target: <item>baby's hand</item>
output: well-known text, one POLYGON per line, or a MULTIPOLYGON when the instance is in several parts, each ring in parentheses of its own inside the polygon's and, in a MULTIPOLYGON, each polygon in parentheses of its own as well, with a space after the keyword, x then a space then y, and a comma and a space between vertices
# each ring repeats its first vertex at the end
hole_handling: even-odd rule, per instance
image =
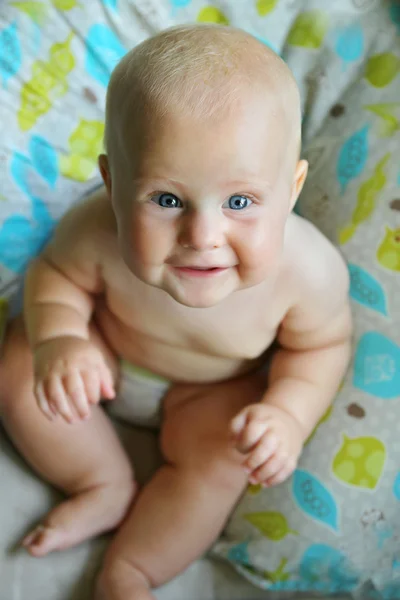
POLYGON ((70 424, 78 419, 88 419, 90 412, 90 405, 98 403, 101 398, 112 399, 115 395, 112 377, 101 353, 91 342, 72 336, 65 336, 44 342, 37 347, 34 352, 34 366, 35 378, 34 393, 40 409, 51 420, 59 414, 70 424))
POLYGON ((295 469, 304 441, 304 436, 300 425, 295 418, 285 411, 277 407, 262 402, 248 406, 236 416, 232 422, 232 430, 235 436, 235 445, 239 452, 248 455, 244 463, 244 467, 249 473, 249 481, 253 484, 261 484, 265 486, 272 486, 281 483, 290 476, 295 469))

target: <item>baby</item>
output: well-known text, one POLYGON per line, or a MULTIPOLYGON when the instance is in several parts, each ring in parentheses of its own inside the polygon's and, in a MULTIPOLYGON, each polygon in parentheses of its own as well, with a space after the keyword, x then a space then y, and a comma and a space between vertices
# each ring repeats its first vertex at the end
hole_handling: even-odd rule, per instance
POLYGON ((28 271, 25 290, 25 328, 19 321, 11 325, 3 357, 2 402, 3 422, 16 445, 39 474, 69 495, 23 542, 34 557, 72 546, 91 536, 121 526, 109 549, 96 589, 96 600, 150 600, 151 590, 178 574, 212 544, 249 481, 267 486, 278 485, 293 473, 304 443, 334 397, 349 361, 351 329, 347 270, 338 252, 310 223, 291 213, 307 175, 307 162, 300 160, 301 118, 298 89, 288 67, 272 51, 245 32, 222 26, 199 25, 175 27, 147 40, 127 54, 114 71, 108 89, 105 142, 107 154, 98 158, 105 187, 72 209, 61 222, 50 244, 28 271), (138 495, 132 468, 99 401, 108 400, 111 413, 136 423, 160 425, 164 464, 138 495), (274 341, 277 351, 266 354, 274 341))

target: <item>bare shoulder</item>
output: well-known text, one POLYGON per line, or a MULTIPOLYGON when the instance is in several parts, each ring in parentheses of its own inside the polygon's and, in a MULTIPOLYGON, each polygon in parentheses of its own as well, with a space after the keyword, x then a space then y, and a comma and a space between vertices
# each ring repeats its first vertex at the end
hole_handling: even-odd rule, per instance
POLYGON ((62 217, 56 229, 56 236, 71 235, 75 236, 98 235, 105 234, 115 223, 111 207, 106 195, 104 188, 102 187, 86 198, 71 207, 62 217))
POLYGON ((69 210, 65 214, 61 219, 56 229, 52 240, 48 248, 48 252, 57 254, 60 252, 70 255, 73 253, 85 251, 91 254, 97 250, 101 249, 103 244, 110 236, 115 235, 115 220, 112 210, 105 193, 104 188, 101 188, 88 197, 75 205, 69 210))
POLYGON ((102 273, 104 261, 107 254, 107 248, 111 246, 116 239, 116 227, 114 215, 103 187, 88 197, 72 207, 61 219, 50 242, 44 251, 44 257, 55 267, 84 288, 93 291, 99 290, 103 286, 102 279, 102 273))
POLYGON ((347 301, 349 286, 349 275, 345 261, 340 252, 312 223, 293 214, 289 219, 285 239, 285 269, 292 288, 293 304, 304 308, 308 306, 310 310, 315 309, 326 313, 335 312, 337 306, 347 301))

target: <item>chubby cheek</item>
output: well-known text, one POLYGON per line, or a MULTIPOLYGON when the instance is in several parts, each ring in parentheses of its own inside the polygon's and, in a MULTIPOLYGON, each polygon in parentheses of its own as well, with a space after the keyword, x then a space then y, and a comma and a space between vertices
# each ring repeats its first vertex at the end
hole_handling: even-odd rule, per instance
POLYGON ((262 221, 257 222, 250 228, 237 238, 236 248, 236 252, 239 259, 239 272, 242 280, 252 284, 256 284, 262 281, 275 266, 282 252, 284 235, 285 222, 275 218, 266 223, 262 221))
POLYGON ((148 215, 142 210, 138 210, 123 224, 124 236, 124 244, 130 255, 130 263, 139 274, 148 268, 162 266, 172 251, 174 242, 174 228, 167 223, 162 223, 148 215))

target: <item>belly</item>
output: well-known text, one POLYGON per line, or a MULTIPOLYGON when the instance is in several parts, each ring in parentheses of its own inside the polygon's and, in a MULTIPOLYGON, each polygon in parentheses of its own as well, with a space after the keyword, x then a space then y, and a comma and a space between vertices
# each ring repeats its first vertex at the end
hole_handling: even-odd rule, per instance
POLYGON ((181 347, 161 341, 134 329, 129 328, 119 320, 103 305, 96 310, 95 321, 110 347, 117 356, 133 364, 147 369, 152 372, 176 382, 195 383, 208 383, 226 380, 253 370, 262 363, 262 358, 251 360, 234 359, 195 352, 187 347, 181 347))

